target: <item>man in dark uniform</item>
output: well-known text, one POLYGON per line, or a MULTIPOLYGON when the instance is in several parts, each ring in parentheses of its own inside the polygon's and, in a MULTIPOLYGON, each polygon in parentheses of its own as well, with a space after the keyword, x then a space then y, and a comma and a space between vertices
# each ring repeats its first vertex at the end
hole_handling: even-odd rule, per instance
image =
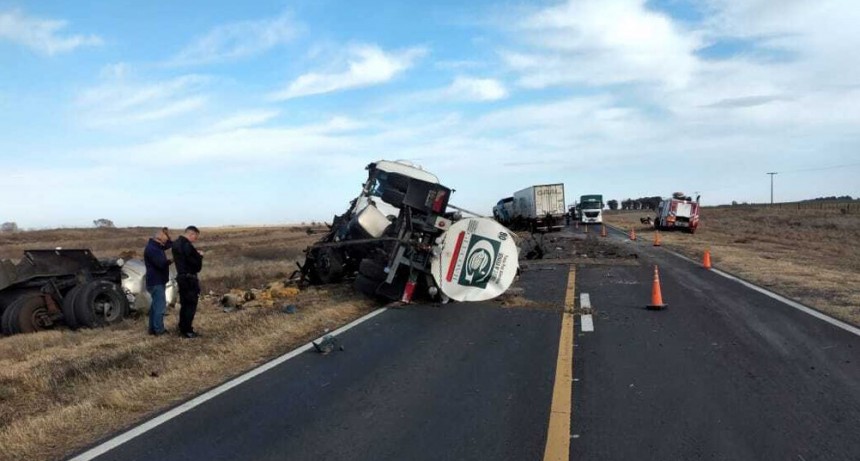
POLYGON ((200 231, 196 226, 187 226, 184 235, 180 236, 173 244, 172 251, 177 272, 177 280, 181 307, 179 315, 179 334, 186 338, 195 338, 199 336, 194 330, 192 326, 197 307, 200 289, 198 274, 202 268, 203 255, 192 244, 197 241, 200 231))
POLYGON ((152 335, 161 335, 166 333, 163 323, 163 318, 166 306, 166 286, 169 281, 169 267, 172 261, 165 256, 165 250, 171 248, 173 243, 170 239, 167 228, 162 228, 149 241, 144 251, 144 259, 146 270, 145 276, 146 288, 151 296, 151 304, 149 314, 149 321, 148 332, 152 335))

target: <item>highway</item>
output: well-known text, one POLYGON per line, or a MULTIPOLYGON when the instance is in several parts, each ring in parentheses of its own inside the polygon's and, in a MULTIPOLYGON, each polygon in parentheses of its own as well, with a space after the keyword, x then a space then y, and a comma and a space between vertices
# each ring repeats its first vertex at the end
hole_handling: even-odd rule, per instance
MULTIPOLYGON (((326 355, 304 352, 132 438, 126 436, 77 455, 76 460, 542 460, 687 460, 691 459, 860 460, 860 336, 811 315, 645 242, 632 242, 614 231, 601 244, 615 246, 619 253, 636 257, 601 260, 595 257, 528 266, 518 283, 527 302, 504 308, 499 302, 417 306, 386 310, 337 336, 343 348, 326 355), (587 292, 594 310, 594 331, 582 332, 579 316, 562 313, 587 292), (661 311, 648 311, 654 264, 660 267, 663 297, 670 307, 661 311)), ((554 237, 559 253, 601 236, 569 228, 554 237)))

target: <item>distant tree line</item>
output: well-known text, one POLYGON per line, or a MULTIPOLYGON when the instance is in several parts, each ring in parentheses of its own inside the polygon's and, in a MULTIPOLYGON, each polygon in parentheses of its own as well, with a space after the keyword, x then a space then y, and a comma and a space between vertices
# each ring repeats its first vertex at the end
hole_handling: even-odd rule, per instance
MULTIPOLYGON (((849 195, 845 195, 843 196, 838 196, 820 197, 812 199, 803 200, 802 202, 808 202, 831 201, 851 201, 856 200, 849 195)), ((856 199, 860 201, 860 198, 856 199)))
POLYGON ((652 197, 645 197, 634 199, 629 198, 621 202, 621 210, 656 210, 662 199, 660 196, 654 196, 652 197))

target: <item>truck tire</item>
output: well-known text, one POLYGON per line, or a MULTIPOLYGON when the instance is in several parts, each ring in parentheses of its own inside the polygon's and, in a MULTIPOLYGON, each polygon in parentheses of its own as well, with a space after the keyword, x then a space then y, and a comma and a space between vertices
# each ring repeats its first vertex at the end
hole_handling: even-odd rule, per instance
POLYGON ((48 314, 47 307, 41 294, 37 292, 30 291, 21 293, 8 304, 0 320, 0 330, 6 336, 24 332, 31 332, 44 330, 50 327, 51 323, 47 316, 48 314))
POLYGON ((106 280, 95 280, 84 285, 75 302, 75 318, 80 325, 92 328, 115 324, 123 320, 128 313, 129 308, 127 299, 114 283, 106 280))
POLYGON ((382 281, 386 279, 388 275, 385 271, 385 265, 374 259, 370 258, 366 258, 361 261, 358 269, 359 274, 373 280, 382 281))
POLYGON ((314 262, 314 270, 320 282, 324 284, 334 283, 340 281, 343 276, 343 263, 342 258, 334 248, 328 247, 323 247, 318 250, 314 262))
POLYGON ((75 316, 75 307, 76 301, 84 285, 80 284, 68 291, 64 297, 61 308, 66 325, 70 328, 74 330, 78 328, 79 324, 75 316))
POLYGON ((48 307, 42 294, 31 294, 21 297, 16 301, 17 333, 32 333, 46 330, 52 327, 53 323, 49 316, 48 307))
POLYGON ((20 297, 7 306, 3 312, 3 314, 0 318, 0 329, 3 335, 9 336, 18 333, 18 323, 17 321, 20 304, 17 302, 20 297))
POLYGON ((363 275, 359 274, 356 278, 354 282, 354 286, 356 290, 372 298, 380 298, 376 291, 379 286, 381 282, 367 277, 363 275))

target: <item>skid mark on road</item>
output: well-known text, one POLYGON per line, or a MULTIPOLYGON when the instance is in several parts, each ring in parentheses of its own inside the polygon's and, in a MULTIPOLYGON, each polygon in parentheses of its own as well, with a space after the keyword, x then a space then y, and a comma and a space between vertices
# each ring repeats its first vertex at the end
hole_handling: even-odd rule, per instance
POLYGON ((545 452, 543 457, 544 461, 565 461, 569 459, 572 398, 573 358, 573 307, 575 299, 575 267, 571 265, 568 277, 567 290, 565 298, 565 309, 563 313, 551 409, 545 452))

